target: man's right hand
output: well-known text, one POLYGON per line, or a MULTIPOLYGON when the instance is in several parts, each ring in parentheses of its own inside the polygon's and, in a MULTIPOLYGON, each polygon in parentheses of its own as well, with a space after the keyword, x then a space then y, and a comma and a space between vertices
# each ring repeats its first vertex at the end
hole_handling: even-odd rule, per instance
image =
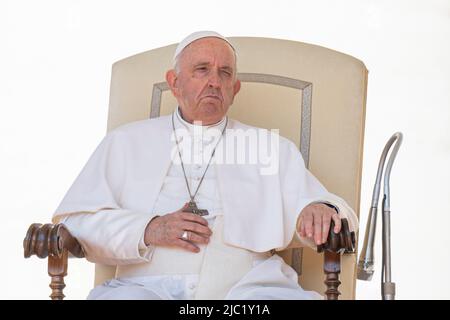
POLYGON ((212 232, 208 226, 208 222, 203 218, 195 214, 182 211, 188 207, 187 202, 183 207, 177 211, 152 219, 145 229, 144 241, 146 245, 164 246, 179 247, 195 253, 201 251, 195 243, 202 244, 207 244, 212 233, 212 232), (185 241, 181 237, 186 230, 188 237, 185 241))

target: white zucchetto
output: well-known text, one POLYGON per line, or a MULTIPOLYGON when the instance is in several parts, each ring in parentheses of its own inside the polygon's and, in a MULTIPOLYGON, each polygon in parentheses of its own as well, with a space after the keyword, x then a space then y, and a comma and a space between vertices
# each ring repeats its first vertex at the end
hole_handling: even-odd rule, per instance
POLYGON ((191 34, 184 38, 178 45, 176 49, 174 54, 173 61, 175 62, 178 56, 188 45, 197 40, 203 38, 210 37, 214 37, 219 38, 227 42, 232 48, 234 51, 234 48, 230 41, 220 34, 216 32, 212 31, 199 31, 191 34))

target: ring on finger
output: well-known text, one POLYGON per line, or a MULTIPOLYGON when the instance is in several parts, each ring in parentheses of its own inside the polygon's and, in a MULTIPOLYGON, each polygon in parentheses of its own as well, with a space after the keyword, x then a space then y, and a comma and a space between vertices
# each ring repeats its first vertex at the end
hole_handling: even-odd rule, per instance
POLYGON ((181 239, 185 240, 189 240, 189 235, 188 231, 185 230, 181 236, 181 239))

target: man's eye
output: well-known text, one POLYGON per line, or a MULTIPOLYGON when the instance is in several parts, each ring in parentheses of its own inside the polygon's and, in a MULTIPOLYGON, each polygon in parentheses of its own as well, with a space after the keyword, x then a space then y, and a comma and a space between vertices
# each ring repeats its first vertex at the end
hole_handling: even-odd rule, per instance
POLYGON ((208 69, 205 67, 200 67, 196 68, 196 71, 205 71, 208 69))
POLYGON ((228 76, 231 76, 233 74, 229 71, 224 70, 221 72, 228 76))

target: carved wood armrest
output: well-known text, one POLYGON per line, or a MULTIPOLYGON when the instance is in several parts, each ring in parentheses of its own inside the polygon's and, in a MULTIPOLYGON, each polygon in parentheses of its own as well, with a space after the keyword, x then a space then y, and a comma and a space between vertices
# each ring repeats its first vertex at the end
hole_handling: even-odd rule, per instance
MULTIPOLYGON (((85 257, 82 247, 76 238, 74 238, 63 224, 46 224, 44 225, 35 223, 30 226, 24 239, 23 243, 25 259, 35 255, 41 258, 48 258, 48 273, 51 278, 50 288, 52 289, 51 300, 61 300, 65 297, 63 290, 65 286, 64 282, 64 278, 67 274, 68 253, 70 253, 75 257, 81 258, 85 257)), ((331 221, 330 232, 326 243, 317 247, 318 252, 324 252, 324 271, 327 276, 325 282, 327 289, 325 293, 328 300, 337 300, 340 293, 337 289, 341 282, 339 281, 340 265, 340 257, 341 253, 355 253, 355 233, 349 231, 348 223, 346 219, 342 219, 342 226, 341 230, 337 235, 333 231, 335 222, 331 221)))
POLYGON ((51 278, 50 288, 52 289, 51 300, 62 300, 65 296, 63 290, 65 286, 64 282, 64 278, 67 274, 68 255, 69 253, 75 257, 81 258, 85 256, 82 247, 75 237, 74 238, 63 224, 41 224, 35 223, 30 226, 23 241, 24 253, 25 258, 35 255, 41 258, 48 258, 48 273, 51 278))
POLYGON ((350 232, 347 219, 341 219, 342 225, 340 232, 338 234, 334 233, 334 221, 331 221, 330 229, 327 241, 325 244, 317 246, 317 252, 324 252, 324 272, 326 275, 325 284, 327 289, 325 293, 327 300, 337 300, 340 293, 338 290, 340 283, 339 279, 341 254, 346 253, 355 253, 355 232, 350 232))

